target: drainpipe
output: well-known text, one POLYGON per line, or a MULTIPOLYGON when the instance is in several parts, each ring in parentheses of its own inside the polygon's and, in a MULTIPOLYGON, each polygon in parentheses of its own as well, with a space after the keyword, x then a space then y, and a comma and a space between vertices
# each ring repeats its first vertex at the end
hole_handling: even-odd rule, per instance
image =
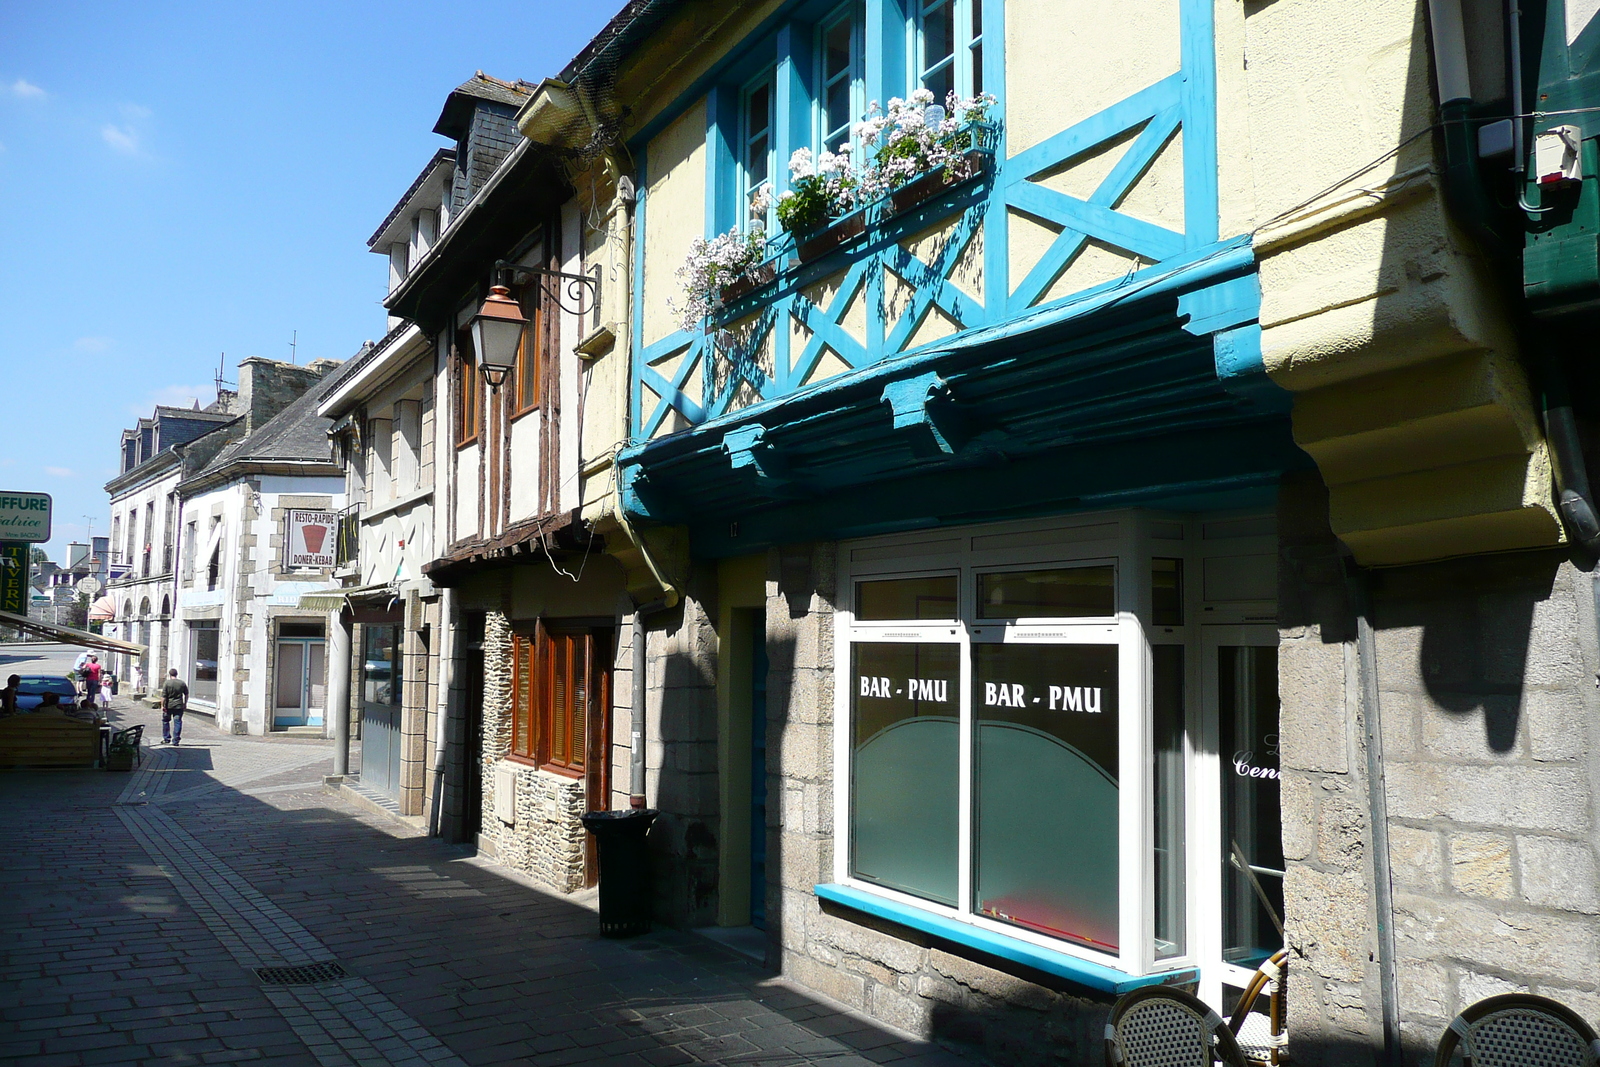
POLYGON ((346 610, 342 609, 331 614, 328 630, 328 690, 325 715, 332 717, 334 748, 334 776, 342 779, 349 775, 350 735, 351 650, 352 639, 351 626, 346 620, 346 610))
MULTIPOLYGON (((1491 222, 1498 212, 1478 173, 1475 135, 1468 114, 1472 99, 1460 0, 1428 0, 1445 152, 1444 191, 1454 219, 1470 231, 1502 272, 1510 272, 1520 259, 1520 251, 1501 237, 1491 222)), ((1546 332, 1525 322, 1522 333, 1538 364, 1531 369, 1538 384, 1545 434, 1552 453, 1558 503, 1569 537, 1593 557, 1600 557, 1600 508, 1596 507, 1586 471, 1581 445, 1571 405, 1567 375, 1546 332)), ((1510 50, 1510 100, 1513 113, 1513 171, 1520 177, 1527 168, 1519 0, 1507 0, 1506 27, 1510 50)), ((1507 277, 1508 289, 1515 293, 1520 289, 1520 278, 1507 277)))
POLYGON ((1554 340, 1536 333, 1533 339, 1541 359, 1540 394, 1545 432, 1551 450, 1559 508, 1570 538, 1579 545, 1592 557, 1600 557, 1600 522, 1587 473, 1580 437, 1571 403, 1569 383, 1554 340))
POLYGON ((1403 1064, 1399 1017, 1392 874, 1387 818, 1387 792, 1382 750, 1382 725, 1369 580, 1367 574, 1349 561, 1348 587, 1357 619, 1358 672, 1365 745, 1369 820, 1372 832, 1377 944, 1385 1067, 1399 1067, 1403 1064))
MULTIPOLYGON (((632 689, 630 739, 630 808, 641 809, 647 807, 646 788, 646 701, 647 693, 646 616, 673 607, 681 597, 677 588, 665 578, 652 556, 643 538, 633 529, 624 512, 613 478, 613 503, 617 521, 637 548, 664 594, 662 598, 646 604, 635 604, 632 626, 632 689)), ((618 343, 631 363, 634 218, 637 196, 635 182, 613 150, 607 153, 606 162, 616 182, 616 197, 622 209, 623 239, 618 343)), ((622 402, 626 407, 628 398, 625 392, 622 402)))
POLYGON ((1454 220, 1469 232, 1492 262, 1504 267, 1515 252, 1498 232, 1493 223, 1500 211, 1479 177, 1475 130, 1470 120, 1472 97, 1460 0, 1428 0, 1444 151, 1444 195, 1454 220))

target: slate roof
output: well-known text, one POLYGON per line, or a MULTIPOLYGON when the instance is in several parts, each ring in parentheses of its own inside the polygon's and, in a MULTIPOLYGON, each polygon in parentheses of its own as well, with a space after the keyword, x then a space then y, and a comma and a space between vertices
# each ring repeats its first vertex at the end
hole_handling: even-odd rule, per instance
POLYGON ((448 164, 454 166, 456 154, 454 150, 449 148, 443 148, 436 151, 435 155, 425 166, 408 189, 396 203, 389 213, 367 241, 368 248, 378 252, 372 247, 394 220, 406 209, 412 198, 438 167, 448 164))
POLYGON ((505 106, 513 113, 531 98, 537 86, 524 81, 506 82, 477 71, 473 77, 459 86, 449 94, 433 132, 458 140, 465 132, 474 106, 473 101, 484 101, 505 106))

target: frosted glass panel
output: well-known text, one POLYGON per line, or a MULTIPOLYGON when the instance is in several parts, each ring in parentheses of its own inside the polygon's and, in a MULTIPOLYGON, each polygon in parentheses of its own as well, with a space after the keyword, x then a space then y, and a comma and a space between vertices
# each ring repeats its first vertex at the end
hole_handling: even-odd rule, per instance
POLYGON ((973 704, 977 722, 976 909, 988 916, 1107 951, 1118 949, 1118 648, 1114 645, 1037 646, 1031 645, 978 645, 974 646, 973 704))
POLYGON ((278 645, 275 686, 275 707, 286 709, 299 709, 302 705, 304 673, 304 645, 297 642, 285 642, 278 645))
POLYGON ((852 873, 855 877, 953 906, 957 898, 959 646, 948 644, 859 643, 852 646, 851 701, 854 755, 852 763, 852 873))

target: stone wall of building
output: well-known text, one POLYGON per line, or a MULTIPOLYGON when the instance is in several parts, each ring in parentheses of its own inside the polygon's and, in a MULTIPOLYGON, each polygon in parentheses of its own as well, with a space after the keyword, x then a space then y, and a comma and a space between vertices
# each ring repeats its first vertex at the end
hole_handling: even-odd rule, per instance
MULTIPOLYGON (((1600 726, 1593 576, 1560 551, 1482 557, 1368 573, 1374 626, 1401 1025, 1408 1060, 1426 1062, 1450 1018, 1478 998, 1526 989, 1556 998, 1589 1018, 1600 1016, 1600 901, 1597 897, 1596 803, 1600 798, 1600 726)), ((1288 869, 1286 910, 1292 969, 1291 1026, 1299 1062, 1374 1062, 1382 1044, 1373 863, 1359 666, 1350 586, 1326 521, 1326 495, 1312 474, 1287 480, 1280 502, 1280 578, 1284 844, 1288 869)))
POLYGON ((768 686, 768 929, 775 941, 768 953, 786 976, 889 1024, 937 1040, 971 1048, 996 1062, 1022 1067, 1099 1062, 1103 1057, 1103 1027, 1111 1001, 1080 997, 1042 975, 1021 971, 1010 973, 938 947, 920 935, 844 909, 822 906, 813 888, 832 879, 836 840, 833 834, 834 628, 836 544, 823 543, 776 548, 769 553, 767 616, 768 686))
POLYGON ((482 790, 481 843, 491 847, 498 861, 521 871, 564 893, 583 888, 585 832, 579 820, 586 809, 583 782, 505 758, 511 742, 512 629, 505 613, 487 613, 483 645, 484 667, 482 790))
POLYGON ((718 648, 715 570, 701 566, 695 570, 681 602, 673 608, 646 617, 646 792, 649 804, 661 811, 648 837, 654 865, 656 919, 674 926, 695 927, 715 924, 717 915, 720 853, 718 836, 720 805, 717 754, 716 659, 718 648))

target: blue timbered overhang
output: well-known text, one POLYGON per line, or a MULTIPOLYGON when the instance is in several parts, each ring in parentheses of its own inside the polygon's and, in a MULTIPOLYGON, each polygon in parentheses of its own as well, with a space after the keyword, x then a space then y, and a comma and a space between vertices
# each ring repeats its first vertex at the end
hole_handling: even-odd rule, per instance
POLYGON ((689 526, 696 554, 714 557, 749 552, 770 544, 1132 504, 1177 508, 1255 503, 1272 490, 1282 472, 1307 463, 1290 438, 1287 397, 1266 379, 1260 364, 1257 283, 1249 242, 1240 238, 1113 287, 956 337, 924 353, 877 364, 627 449, 620 455, 624 508, 638 521, 689 526))

